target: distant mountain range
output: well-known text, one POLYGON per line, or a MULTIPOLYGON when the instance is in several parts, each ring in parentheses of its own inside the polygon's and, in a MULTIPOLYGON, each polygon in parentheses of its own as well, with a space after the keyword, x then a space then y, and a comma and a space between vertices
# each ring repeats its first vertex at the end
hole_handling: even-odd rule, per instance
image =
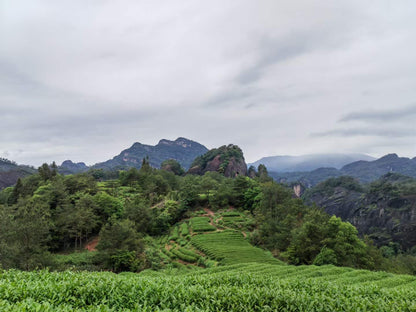
POLYGON ((412 159, 404 157, 400 157, 396 154, 389 154, 372 161, 366 161, 362 160, 353 162, 344 166, 340 169, 332 168, 319 168, 311 171, 299 172, 268 172, 276 181, 289 183, 298 182, 302 183, 307 187, 311 187, 332 177, 347 176, 351 176, 357 179, 361 182, 366 183, 376 180, 386 173, 393 172, 416 178, 416 157, 412 159))
POLYGON ((276 156, 264 157, 248 166, 252 165, 257 168, 261 164, 265 165, 269 172, 302 172, 311 171, 320 168, 334 168, 339 169, 346 165, 360 160, 369 161, 375 160, 375 158, 364 154, 310 154, 312 155, 290 156, 276 156))
MULTIPOLYGON (((379 159, 363 154, 317 154, 315 155, 293 156, 281 156, 265 157, 249 165, 257 166, 263 163, 267 168, 269 173, 276 181, 284 183, 300 183, 309 188, 329 178, 349 175, 365 183, 375 180, 389 172, 394 172, 416 178, 416 157, 412 159, 399 157, 395 154, 389 154, 379 159)), ((121 170, 133 167, 140 168, 143 158, 147 158, 151 166, 159 169, 162 162, 169 159, 175 159, 187 171, 196 158, 208 152, 207 148, 200 143, 180 137, 173 141, 163 139, 155 146, 143 144, 136 142, 129 148, 124 150, 118 155, 109 160, 88 167, 84 162, 75 163, 70 160, 65 161, 57 168, 61 174, 71 174, 85 172, 91 169, 121 170)), ((15 184, 18 178, 26 176, 37 171, 33 167, 18 165, 8 160, 0 159, 0 189, 15 184)), ((246 173, 239 165, 238 173, 246 173)), ((209 165, 214 167, 214 162, 209 165)), ((193 171, 199 171, 193 167, 193 171)))
POLYGON ((182 167, 187 171, 195 158, 209 151, 206 147, 198 143, 182 137, 180 137, 173 141, 162 139, 156 146, 142 144, 137 142, 133 144, 130 148, 124 150, 118 155, 109 160, 94 165, 90 167, 87 166, 83 163, 74 163, 69 160, 63 162, 59 168, 59 172, 64 174, 84 172, 90 169, 119 170, 133 167, 137 168, 141 167, 143 158, 147 158, 152 167, 159 168, 162 162, 169 159, 174 159, 179 162, 182 167))

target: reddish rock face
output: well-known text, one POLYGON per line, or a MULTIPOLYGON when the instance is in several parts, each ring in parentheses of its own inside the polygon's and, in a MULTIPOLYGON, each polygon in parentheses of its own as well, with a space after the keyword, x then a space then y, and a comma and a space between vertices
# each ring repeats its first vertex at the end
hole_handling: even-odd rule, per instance
POLYGON ((202 175, 206 172, 211 171, 215 172, 219 172, 223 174, 227 177, 235 177, 239 175, 247 176, 247 165, 244 160, 244 158, 236 159, 235 157, 231 157, 228 161, 224 169, 222 157, 221 155, 216 155, 212 160, 207 162, 205 168, 199 166, 195 166, 189 169, 188 174, 195 174, 202 175))
POLYGON ((227 177, 235 177, 239 175, 246 176, 247 174, 247 165, 244 160, 245 159, 237 160, 233 157, 232 157, 227 166, 225 170, 224 175, 227 177))
POLYGON ((204 171, 219 171, 219 170, 221 163, 221 156, 219 155, 217 155, 214 159, 208 162, 206 167, 204 171))

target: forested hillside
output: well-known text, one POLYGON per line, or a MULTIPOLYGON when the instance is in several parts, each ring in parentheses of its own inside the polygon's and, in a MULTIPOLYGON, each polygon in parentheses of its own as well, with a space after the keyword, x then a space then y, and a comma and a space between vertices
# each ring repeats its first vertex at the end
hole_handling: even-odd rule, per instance
POLYGON ((107 269, 114 271, 140 271, 147 268, 161 268, 175 264, 175 257, 166 256, 166 248, 173 231, 187 231, 181 226, 189 226, 190 230, 178 244, 186 249, 191 244, 204 259, 199 266, 209 266, 217 259, 203 248, 198 246, 198 232, 192 218, 197 217, 199 211, 206 209, 215 216, 217 222, 217 212, 224 223, 206 224, 209 230, 216 232, 226 230, 240 231, 246 241, 256 246, 270 250, 275 257, 292 264, 331 264, 358 268, 391 270, 397 272, 414 273, 414 260, 410 255, 406 265, 397 264, 398 256, 388 258, 367 239, 360 238, 354 226, 328 214, 316 206, 308 206, 300 199, 294 197, 291 189, 273 182, 264 166, 250 170, 251 177, 241 176, 229 179, 219 172, 208 171, 203 175, 183 175, 183 169, 176 174, 170 170, 155 169, 144 159, 140 170, 132 168, 127 171, 120 171, 116 179, 103 181, 94 172, 64 176, 59 174, 55 168, 45 164, 38 169, 38 173, 17 181, 16 187, 9 187, 0 193, 0 219, 2 231, 0 235, 0 262, 3 268, 18 268, 28 270, 44 267, 59 269, 74 267, 94 270, 107 269), (80 253, 86 246, 93 251, 80 253), (230 209, 237 214, 225 215, 230 209))
POLYGON ((13 185, 17 182, 18 179, 29 175, 35 172, 35 169, 31 167, 19 165, 14 162, 4 158, 0 158, 0 190, 8 186, 13 185))
MULTIPOLYGON (((188 175, 176 160, 165 161, 160 169, 154 169, 144 157, 141 167, 118 172, 97 170, 65 176, 58 173, 56 165, 42 165, 35 174, 18 180, 14 187, 9 187, 0 192, 0 307, 3 311, 117 311, 121 310, 144 311, 311 311, 414 311, 415 276, 369 271, 378 270, 416 275, 416 257, 390 244, 377 248, 368 237, 362 237, 353 225, 327 213, 316 205, 308 205, 301 199, 295 197, 291 188, 274 182, 263 165, 249 169, 248 176, 232 174, 233 178, 225 177, 229 163, 238 161, 241 149, 231 146, 210 151, 193 163, 211 170, 188 175), (205 165, 214 159, 219 160, 215 167, 205 165)), ((312 194, 329 194, 334 186, 361 192, 361 186, 352 180, 329 181, 312 194)), ((391 176, 385 179, 391 182, 402 190, 405 184, 412 190, 413 184, 406 178, 391 176)), ((373 189, 389 196, 384 184, 374 184, 373 189)))

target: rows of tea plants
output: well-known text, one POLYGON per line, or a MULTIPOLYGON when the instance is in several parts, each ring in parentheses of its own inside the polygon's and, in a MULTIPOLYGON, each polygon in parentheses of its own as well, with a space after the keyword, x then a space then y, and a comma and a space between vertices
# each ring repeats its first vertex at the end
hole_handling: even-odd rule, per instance
POLYGON ((189 229, 187 223, 183 222, 185 223, 183 223, 180 225, 181 235, 185 237, 188 235, 189 235, 189 229))
POLYGON ((56 272, 40 271, 36 272, 4 271, 0 273, 0 311, 382 311, 416 311, 416 277, 378 272, 363 271, 331 266, 302 266, 274 265, 262 263, 240 264, 204 269, 183 273, 179 270, 157 271, 146 271, 141 274, 128 273, 116 274, 108 272, 95 273, 85 272, 56 272), (350 279, 355 276, 366 276, 366 279, 350 279))
POLYGON ((210 224, 210 218, 208 217, 194 217, 190 219, 190 224, 193 231, 194 232, 202 232, 215 231, 216 229, 216 227, 215 227, 210 224))
POLYGON ((243 263, 250 262, 282 263, 274 258, 270 253, 251 245, 248 241, 244 239, 243 235, 239 232, 231 230, 226 230, 221 232, 209 233, 193 236, 191 239, 191 243, 205 254, 211 258, 220 261, 224 264, 243 263))

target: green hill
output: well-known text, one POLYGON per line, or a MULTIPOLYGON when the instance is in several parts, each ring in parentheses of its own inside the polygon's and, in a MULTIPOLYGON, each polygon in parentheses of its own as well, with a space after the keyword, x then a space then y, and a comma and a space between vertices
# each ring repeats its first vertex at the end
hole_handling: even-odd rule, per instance
POLYGON ((31 167, 23 165, 19 165, 14 162, 4 158, 0 158, 0 190, 7 187, 15 184, 19 178, 23 178, 37 171, 31 167))

